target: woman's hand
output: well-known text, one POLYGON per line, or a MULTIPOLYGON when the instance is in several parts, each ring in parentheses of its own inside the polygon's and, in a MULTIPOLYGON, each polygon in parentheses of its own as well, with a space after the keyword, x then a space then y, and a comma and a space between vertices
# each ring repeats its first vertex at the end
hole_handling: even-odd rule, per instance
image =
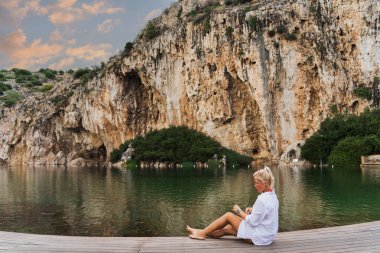
POLYGON ((252 210, 252 207, 247 207, 245 211, 247 214, 251 214, 252 210))
POLYGON ((240 207, 236 204, 233 206, 233 212, 237 214, 239 214, 240 210, 241 211, 240 207))

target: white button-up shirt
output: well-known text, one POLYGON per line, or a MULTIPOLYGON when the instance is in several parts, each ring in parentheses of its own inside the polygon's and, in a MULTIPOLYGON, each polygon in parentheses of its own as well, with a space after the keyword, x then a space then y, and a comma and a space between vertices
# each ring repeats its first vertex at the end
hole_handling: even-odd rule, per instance
POLYGON ((274 191, 262 193, 258 196, 253 206, 252 213, 246 216, 245 220, 240 223, 237 235, 237 237, 245 239, 251 239, 255 245, 268 245, 272 243, 278 231, 278 213, 279 203, 276 195, 274 191))

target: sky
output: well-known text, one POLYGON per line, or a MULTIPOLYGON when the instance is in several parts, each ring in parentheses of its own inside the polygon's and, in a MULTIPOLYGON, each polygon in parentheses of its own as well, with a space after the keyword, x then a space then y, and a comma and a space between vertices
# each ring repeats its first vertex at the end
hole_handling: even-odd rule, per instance
POLYGON ((149 20, 160 15, 164 9, 168 8, 176 0, 0 0, 0 69, 22 68, 30 70, 37 70, 41 68, 49 68, 59 70, 65 70, 100 65, 101 61, 106 61, 124 47, 126 42, 133 41, 149 20))

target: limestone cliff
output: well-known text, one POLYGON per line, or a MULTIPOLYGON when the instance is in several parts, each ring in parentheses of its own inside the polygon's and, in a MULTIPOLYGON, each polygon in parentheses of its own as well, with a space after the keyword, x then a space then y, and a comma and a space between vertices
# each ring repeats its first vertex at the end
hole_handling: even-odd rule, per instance
POLYGON ((330 115, 333 107, 342 112, 358 113, 368 106, 378 106, 378 100, 365 101, 354 96, 353 91, 357 86, 373 87, 374 96, 378 98, 378 88, 373 81, 376 76, 380 76, 380 3, 376 0, 332 0, 254 1, 239 5, 229 5, 227 2, 183 0, 168 8, 161 16, 153 21, 154 34, 147 34, 147 30, 143 31, 134 42, 132 50, 120 54, 111 59, 93 80, 84 85, 69 79, 54 89, 45 98, 27 100, 12 109, 4 109, 1 121, 0 158, 3 162, 38 164, 81 164, 92 161, 105 162, 108 154, 126 140, 151 130, 176 125, 186 125, 203 132, 221 142, 225 146, 256 158, 285 159, 288 152, 317 130, 320 122, 330 115), (58 99, 63 102, 51 104, 58 99))

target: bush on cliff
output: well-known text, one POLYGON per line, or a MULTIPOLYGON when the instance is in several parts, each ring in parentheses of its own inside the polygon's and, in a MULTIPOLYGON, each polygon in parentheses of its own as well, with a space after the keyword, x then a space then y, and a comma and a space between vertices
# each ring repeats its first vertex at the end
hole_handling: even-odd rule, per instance
POLYGON ((4 104, 6 107, 10 107, 17 103, 19 101, 23 99, 24 98, 21 94, 16 91, 12 90, 8 90, 3 93, 6 94, 2 97, 0 99, 4 104))
POLYGON ((151 39, 152 39, 158 36, 159 34, 160 33, 158 29, 152 21, 149 21, 145 28, 143 33, 145 38, 150 40, 151 39))
POLYGON ((372 99, 372 92, 371 88, 361 86, 356 88, 355 88, 353 92, 355 96, 363 99, 370 100, 372 99))
POLYGON ((373 146, 368 150, 357 148, 364 143, 368 143, 369 139, 375 142, 376 138, 380 138, 380 110, 375 110, 371 111, 366 111, 358 116, 353 115, 349 116, 345 116, 339 114, 322 122, 319 130, 310 137, 301 148, 301 156, 305 159, 317 165, 322 160, 324 163, 328 161, 329 163, 334 164, 347 162, 357 164, 360 162, 357 157, 378 153, 380 152, 376 145, 373 146), (351 149, 356 150, 355 155, 349 155, 346 150, 351 149), (342 162, 338 161, 340 158, 342 162))
POLYGON ((226 155, 227 161, 231 164, 236 164, 247 165, 251 160, 251 158, 247 156, 239 154, 223 147, 215 140, 195 130, 183 126, 175 127, 173 126, 166 129, 152 131, 143 136, 139 136, 123 144, 118 149, 111 151, 111 162, 116 162, 120 159, 122 154, 131 142, 134 149, 134 159, 138 162, 142 161, 151 162, 173 162, 177 163, 192 162, 206 162, 213 157, 216 153, 220 159, 222 155, 226 155))

